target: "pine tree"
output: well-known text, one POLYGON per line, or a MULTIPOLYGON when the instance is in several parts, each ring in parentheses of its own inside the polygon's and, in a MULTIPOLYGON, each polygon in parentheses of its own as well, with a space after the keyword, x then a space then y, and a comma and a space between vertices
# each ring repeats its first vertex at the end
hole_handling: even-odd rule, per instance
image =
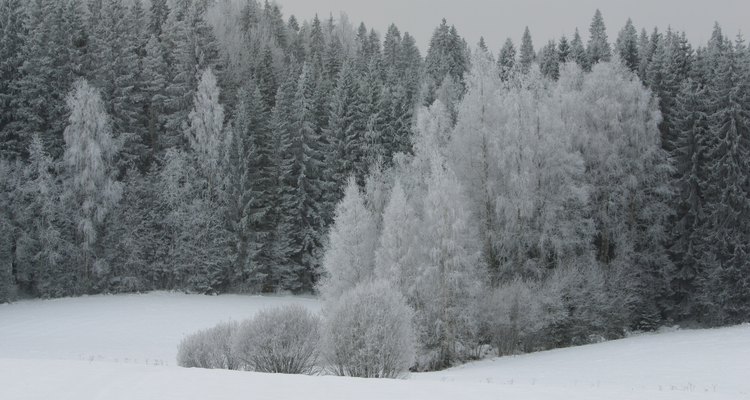
POLYGON ((76 244, 72 243, 75 226, 71 213, 62 200, 63 188, 60 181, 53 175, 55 164, 44 148, 42 141, 38 135, 33 135, 28 152, 30 157, 22 172, 23 176, 17 192, 17 209, 16 222, 19 227, 16 248, 16 282, 23 290, 42 297, 58 297, 80 293, 84 290, 82 279, 75 269, 80 267, 76 262, 76 244))
POLYGON ((288 125, 280 132, 282 147, 280 151, 280 184, 279 201, 281 212, 278 229, 279 241, 277 248, 277 256, 284 264, 277 267, 276 287, 287 290, 302 291, 312 290, 318 271, 322 224, 320 199, 322 195, 321 189, 323 185, 322 164, 323 156, 320 148, 318 129, 315 125, 315 120, 313 99, 315 86, 314 71, 306 62, 297 83, 289 115, 290 119, 288 125))
POLYGON ((526 27, 523 35, 519 55, 519 63, 520 71, 525 74, 529 72, 532 64, 535 59, 535 54, 531 36, 529 29, 526 27))
POLYGON ((98 245, 106 217, 119 202, 122 191, 122 185, 114 179, 114 163, 121 144, 113 138, 111 124, 98 90, 92 87, 84 80, 79 80, 75 85, 67 100, 70 112, 69 123, 64 133, 66 146, 64 156, 67 177, 65 197, 69 199, 73 211, 78 234, 77 238, 81 259, 79 278, 84 287, 90 287, 93 283, 95 267, 99 267, 100 250, 98 245))
POLYGON ((508 38, 499 53, 498 58, 498 69, 502 80, 506 81, 510 78, 511 74, 515 67, 516 59, 516 50, 512 40, 508 38))
POLYGON ((546 77, 553 80, 557 80, 559 76, 559 69, 560 61, 556 43, 554 41, 550 41, 542 50, 540 61, 540 69, 542 74, 546 77))
POLYGON ((591 64, 587 53, 577 28, 576 28, 573 39, 571 42, 570 60, 574 62, 585 71, 590 69, 591 64))
POLYGON ((447 77, 453 82, 457 84, 463 89, 463 74, 468 70, 468 47, 458 34, 454 26, 448 26, 447 20, 443 19, 440 26, 435 30, 431 38, 429 48, 425 60, 425 70, 428 88, 428 92, 426 98, 424 99, 426 104, 430 104, 436 98, 436 93, 447 77))
POLYGON ((699 292, 709 289, 699 287, 704 271, 701 252, 704 252, 706 229, 704 194, 706 182, 706 147, 711 135, 708 124, 707 105, 705 101, 707 91, 698 83, 691 80, 683 84, 677 98, 676 112, 674 117, 677 136, 672 154, 676 169, 675 186, 677 193, 677 202, 670 252, 674 261, 675 271, 671 273, 670 280, 674 306, 673 314, 680 318, 700 317, 699 292))
POLYGON ((151 0, 150 13, 148 24, 149 30, 151 35, 158 38, 162 35, 164 26, 169 14, 169 8, 167 4, 167 0, 151 0))
POLYGON ((638 74, 639 78, 643 81, 645 81, 646 72, 652 55, 652 50, 649 36, 644 27, 641 31, 638 41, 638 60, 639 58, 638 74))
POLYGON ((567 37, 563 35, 560 39, 558 46, 558 51, 560 63, 563 64, 567 63, 569 60, 571 50, 569 41, 568 41, 567 37))
POLYGON ((193 95, 198 86, 199 72, 210 67, 219 75, 218 54, 216 39, 211 28, 206 22, 204 17, 206 4, 201 1, 190 1, 177 4, 170 10, 161 39, 165 49, 169 49, 166 59, 169 70, 167 82, 165 108, 165 131, 164 139, 165 147, 179 146, 186 149, 188 144, 184 141, 182 133, 183 126, 186 122, 193 95))
POLYGON ((147 132, 144 141, 150 151, 150 160, 154 159, 155 155, 160 153, 167 144, 162 136, 165 123, 164 104, 167 100, 166 93, 168 67, 166 63, 163 45, 155 36, 151 36, 145 47, 145 55, 142 61, 141 85, 144 98, 144 109, 147 132))
POLYGON ((639 68, 640 63, 638 47, 638 35, 630 17, 626 23, 625 27, 619 33, 615 47, 616 51, 620 58, 631 71, 637 72, 639 68))
POLYGON ((269 285, 273 261, 273 230, 275 223, 275 192, 272 160, 273 142, 263 96, 251 80, 242 91, 235 117, 225 149, 227 211, 230 229, 235 235, 233 247, 237 253, 234 263, 234 271, 231 276, 235 286, 249 285, 249 287, 260 286, 262 290, 267 291, 271 289, 269 285))
POLYGON ((22 0, 8 0, 0 2, 0 51, 0 155, 9 159, 20 156, 25 150, 23 146, 23 140, 10 125, 15 118, 12 104, 15 96, 13 87, 21 77, 19 72, 23 63, 22 52, 25 33, 24 18, 24 9, 22 0))
POLYGON ((707 278, 708 284, 707 299, 721 310, 717 316, 720 323, 732 323, 746 320, 750 314, 748 294, 750 272, 750 250, 747 238, 750 233, 750 198, 746 182, 750 172, 750 139, 750 89, 748 85, 748 52, 739 38, 735 47, 730 42, 724 45, 725 50, 718 54, 717 67, 708 91, 712 102, 709 125, 713 135, 707 146, 707 186, 705 195, 707 213, 710 229, 706 239, 711 244, 705 255, 709 260, 711 267, 707 278))
MULTIPOLYGON (((331 99, 330 106, 329 125, 326 131, 329 147, 327 163, 330 179, 335 183, 336 187, 342 187, 348 176, 363 171, 355 171, 355 167, 361 163, 365 144, 364 132, 366 127, 358 117, 359 87, 353 66, 348 61, 343 67, 338 79, 335 91, 331 99)), ((333 204, 338 203, 337 198, 333 204)))
POLYGON ((611 58, 611 48, 607 38, 606 29, 601 12, 597 8, 590 27, 590 35, 587 50, 589 60, 592 66, 600 62, 608 62, 611 58))

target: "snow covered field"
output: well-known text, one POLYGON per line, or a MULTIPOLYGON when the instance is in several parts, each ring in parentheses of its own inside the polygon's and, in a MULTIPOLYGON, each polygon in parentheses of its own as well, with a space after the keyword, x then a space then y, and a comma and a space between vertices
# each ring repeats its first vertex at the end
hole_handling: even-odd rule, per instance
POLYGON ((295 302, 317 311, 320 303, 310 298, 230 296, 212 297, 164 293, 143 295, 101 296, 45 301, 35 300, 0 306, 0 400, 31 399, 234 399, 241 398, 264 399, 530 399, 750 399, 750 325, 715 330, 683 331, 644 335, 607 343, 479 362, 441 372, 416 374, 406 381, 370 380, 346 378, 270 375, 242 372, 176 368, 174 360, 178 343, 184 335, 228 319, 241 320, 266 307, 295 302))

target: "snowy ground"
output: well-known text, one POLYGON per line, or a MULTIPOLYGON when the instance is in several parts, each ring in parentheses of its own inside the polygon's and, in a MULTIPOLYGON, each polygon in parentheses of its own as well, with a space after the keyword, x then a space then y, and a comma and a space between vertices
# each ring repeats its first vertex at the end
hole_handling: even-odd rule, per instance
POLYGON ((241 320, 266 307, 297 302, 317 311, 319 302, 308 298, 228 296, 212 297, 162 293, 144 295, 104 296, 46 301, 25 301, 10 305, 0 305, 0 399, 103 399, 254 399, 474 399, 613 399, 750 399, 750 325, 716 330, 672 332, 634 337, 602 344, 478 362, 443 372, 416 374, 405 381, 272 375, 227 371, 191 370, 176 367, 174 360, 178 343, 184 335, 229 319, 241 320))

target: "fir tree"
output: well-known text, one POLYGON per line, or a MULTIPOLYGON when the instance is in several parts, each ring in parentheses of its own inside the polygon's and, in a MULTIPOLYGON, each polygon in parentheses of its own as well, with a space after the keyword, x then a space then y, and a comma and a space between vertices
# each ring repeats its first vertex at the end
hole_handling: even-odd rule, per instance
POLYGON ((593 65, 600 62, 608 62, 611 58, 611 48, 607 36, 603 18, 601 12, 597 8, 590 27, 590 35, 587 50, 588 57, 591 64, 593 65))
POLYGON ((560 61, 556 43, 554 41, 550 41, 542 50, 540 61, 540 68, 541 72, 544 76, 553 80, 557 80, 559 76, 559 69, 560 61))
POLYGON ((591 64, 587 53, 577 28, 576 28, 573 39, 571 42, 570 60, 573 61, 580 67, 584 70, 589 70, 591 64))
POLYGON ((628 19, 624 28, 620 32, 617 39, 615 47, 616 51, 620 58, 631 71, 637 72, 639 68, 640 63, 638 47, 638 39, 637 32, 633 24, 631 19, 628 19))
POLYGON ((529 72, 532 64, 535 59, 535 54, 531 36, 529 29, 526 27, 523 35, 519 55, 519 63, 520 71, 525 74, 529 72))
POLYGON ((568 63, 571 51, 570 44, 566 36, 563 35, 560 39, 558 46, 558 52, 560 63, 563 64, 568 63))
POLYGON ((499 53, 498 58, 498 69, 502 80, 507 81, 515 67, 516 59, 516 50, 512 40, 508 38, 499 53))

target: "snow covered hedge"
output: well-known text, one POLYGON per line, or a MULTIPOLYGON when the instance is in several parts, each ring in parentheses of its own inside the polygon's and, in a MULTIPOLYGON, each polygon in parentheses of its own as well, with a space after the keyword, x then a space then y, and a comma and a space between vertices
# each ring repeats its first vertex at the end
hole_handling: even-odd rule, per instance
POLYGON ((241 360, 245 369, 254 371, 272 373, 301 374, 311 374, 315 372, 317 360, 317 348, 320 336, 320 322, 318 317, 300 305, 289 305, 260 312, 254 318, 243 323, 235 337, 232 349, 234 354, 241 360))
POLYGON ((413 312, 402 295, 384 282, 362 284, 346 292, 336 300, 331 300, 323 328, 321 349, 329 371, 337 375, 371 378, 396 378, 403 377, 414 363, 416 351, 416 339, 412 324, 413 312))
POLYGON ((188 336, 182 341, 179 347, 177 358, 178 365, 182 367, 191 368, 224 369, 234 370, 239 369, 240 364, 238 359, 233 355, 232 348, 232 340, 239 327, 238 322, 223 322, 212 328, 204 330, 188 336))

